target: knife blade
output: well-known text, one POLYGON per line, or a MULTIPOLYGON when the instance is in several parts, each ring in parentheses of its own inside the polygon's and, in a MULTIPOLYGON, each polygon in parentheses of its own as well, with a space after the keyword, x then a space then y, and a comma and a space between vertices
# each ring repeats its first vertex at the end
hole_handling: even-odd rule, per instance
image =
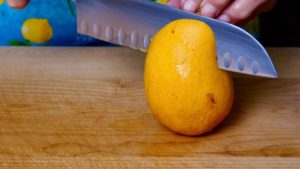
POLYGON ((268 54, 264 48, 257 40, 244 30, 234 25, 223 22, 177 9, 146 0, 76 0, 77 5, 77 29, 80 34, 88 35, 92 37, 123 46, 146 51, 150 43, 152 37, 163 27, 172 21, 179 19, 193 19, 202 21, 208 24, 213 30, 216 36, 218 61, 219 68, 229 71, 263 77, 276 78, 277 74, 272 62, 268 54))

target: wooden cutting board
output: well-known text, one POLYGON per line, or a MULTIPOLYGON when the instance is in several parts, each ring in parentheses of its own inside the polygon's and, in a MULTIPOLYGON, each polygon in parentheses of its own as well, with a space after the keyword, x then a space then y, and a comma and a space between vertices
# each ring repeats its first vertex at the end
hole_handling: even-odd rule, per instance
POLYGON ((213 133, 198 137, 186 137, 172 133, 155 121, 146 104, 143 87, 143 68, 145 54, 130 49, 120 48, 0 48, 0 168, 149 168, 222 168, 226 169, 263 168, 300 168, 300 48, 282 48, 268 49, 279 73, 280 79, 271 79, 255 78, 248 76, 234 75, 236 99, 231 115, 213 133))

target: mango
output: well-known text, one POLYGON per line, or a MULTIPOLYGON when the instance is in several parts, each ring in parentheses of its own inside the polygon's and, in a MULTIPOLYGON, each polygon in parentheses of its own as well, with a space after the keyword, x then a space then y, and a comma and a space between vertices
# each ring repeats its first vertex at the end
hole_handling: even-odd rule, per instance
POLYGON ((149 46, 145 64, 144 75, 144 84, 147 102, 156 119, 164 126, 177 133, 190 136, 200 135, 212 131, 229 113, 231 109, 233 101, 233 83, 231 74, 218 68, 215 37, 211 28, 203 22, 194 20, 183 19, 174 21, 162 28, 153 38, 149 46))

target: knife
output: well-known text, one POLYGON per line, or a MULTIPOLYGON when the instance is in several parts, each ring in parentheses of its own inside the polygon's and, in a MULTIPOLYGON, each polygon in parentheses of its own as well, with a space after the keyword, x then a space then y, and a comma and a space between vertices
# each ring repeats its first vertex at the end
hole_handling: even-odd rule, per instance
POLYGON ((181 19, 193 19, 202 21, 209 25, 213 30, 216 37, 218 61, 219 68, 228 71, 264 77, 277 78, 277 74, 272 62, 268 54, 264 48, 257 40, 244 30, 234 25, 184 11, 146 0, 75 0, 77 5, 77 29, 79 33, 109 42, 115 44, 141 50, 146 52, 152 37, 164 26, 174 20, 181 19))

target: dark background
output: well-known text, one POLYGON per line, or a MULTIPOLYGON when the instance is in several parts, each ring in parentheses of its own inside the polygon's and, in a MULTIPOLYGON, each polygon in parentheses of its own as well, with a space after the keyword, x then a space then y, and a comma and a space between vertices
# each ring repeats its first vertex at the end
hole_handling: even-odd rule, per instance
POLYGON ((273 10, 269 12, 264 14, 260 16, 261 30, 261 36, 259 40, 261 41, 263 45, 268 46, 300 46, 300 0, 279 0, 273 10))

